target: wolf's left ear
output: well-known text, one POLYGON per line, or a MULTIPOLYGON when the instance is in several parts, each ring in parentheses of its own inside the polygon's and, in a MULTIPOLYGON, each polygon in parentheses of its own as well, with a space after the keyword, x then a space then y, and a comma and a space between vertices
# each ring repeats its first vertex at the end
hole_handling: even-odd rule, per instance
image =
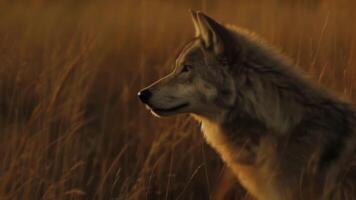
POLYGON ((205 48, 213 50, 215 54, 219 55, 223 53, 225 44, 222 37, 226 34, 227 30, 222 25, 215 21, 211 18, 199 11, 191 11, 192 13, 193 22, 195 27, 196 32, 196 36, 200 36, 202 38, 203 42, 205 48))
POLYGON ((200 36, 200 28, 197 16, 197 11, 191 10, 190 9, 191 14, 194 27, 195 31, 195 35, 196 37, 200 36))

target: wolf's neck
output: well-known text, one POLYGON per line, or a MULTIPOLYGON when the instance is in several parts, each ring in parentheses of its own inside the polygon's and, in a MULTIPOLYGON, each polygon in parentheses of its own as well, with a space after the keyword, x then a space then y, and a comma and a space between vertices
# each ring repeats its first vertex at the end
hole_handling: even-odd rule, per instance
POLYGON ((268 129, 278 133, 283 133, 289 130, 302 119, 305 113, 304 107, 300 102, 300 98, 305 98, 304 94, 298 93, 305 90, 303 84, 297 82, 300 80, 291 80, 297 78, 289 76, 289 72, 284 72, 277 68, 265 68, 254 63, 250 63, 250 65, 257 65, 255 69, 251 69, 251 66, 247 66, 249 69, 239 75, 239 82, 235 107, 236 107, 230 114, 230 118, 242 120, 255 120, 264 126, 268 129))
POLYGON ((305 113, 305 106, 300 102, 309 103, 314 97, 304 93, 309 93, 317 95, 319 99, 321 94, 314 89, 307 79, 301 74, 294 69, 295 67, 290 61, 279 54, 272 48, 254 39, 244 36, 239 36, 240 43, 243 41, 247 47, 241 52, 242 54, 236 56, 236 62, 233 67, 235 80, 237 97, 235 103, 235 107, 230 114, 230 118, 234 118, 246 120, 244 117, 250 120, 255 120, 264 125, 266 128, 275 132, 282 133, 287 131, 300 121, 305 113))

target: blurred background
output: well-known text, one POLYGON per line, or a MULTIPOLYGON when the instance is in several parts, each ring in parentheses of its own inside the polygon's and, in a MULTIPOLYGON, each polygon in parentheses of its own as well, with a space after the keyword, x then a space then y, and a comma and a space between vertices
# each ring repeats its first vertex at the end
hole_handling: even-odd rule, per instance
MULTIPOLYGON (((183 0, 146 0, 79 0, 75 1, 33 0, 0 0, 0 199, 204 199, 209 199, 217 188, 225 186, 220 181, 225 167, 218 156, 205 144, 197 124, 186 116, 158 119, 153 117, 137 99, 136 94, 138 90, 170 71, 175 57, 182 45, 193 36, 193 28, 188 9, 202 10, 222 23, 232 24, 252 30, 288 55, 315 80, 341 96, 355 102, 356 26, 356 2, 352 0, 183 0)), ((232 199, 239 199, 247 197, 236 185, 232 199)))

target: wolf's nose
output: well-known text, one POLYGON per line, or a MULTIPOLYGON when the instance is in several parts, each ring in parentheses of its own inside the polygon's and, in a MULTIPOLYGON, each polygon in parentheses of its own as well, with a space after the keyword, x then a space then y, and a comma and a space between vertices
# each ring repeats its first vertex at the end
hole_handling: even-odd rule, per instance
POLYGON ((138 96, 143 103, 148 103, 149 100, 152 94, 148 89, 144 89, 146 90, 143 90, 138 93, 138 96))

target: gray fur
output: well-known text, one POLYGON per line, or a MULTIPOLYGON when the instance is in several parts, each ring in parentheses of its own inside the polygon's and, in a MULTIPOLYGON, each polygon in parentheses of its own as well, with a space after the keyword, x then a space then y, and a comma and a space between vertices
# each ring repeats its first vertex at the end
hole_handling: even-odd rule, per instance
POLYGON ((153 112, 160 116, 182 113, 191 113, 202 125, 202 130, 207 141, 220 155, 236 176, 243 187, 257 199, 264 200, 345 199, 356 199, 356 171, 355 152, 356 140, 355 136, 356 116, 353 106, 333 96, 308 80, 305 76, 296 70, 293 64, 251 33, 234 27, 221 25, 202 13, 192 11, 193 21, 197 30, 197 38, 187 44, 177 59, 176 70, 165 78, 146 88, 152 92, 152 97, 147 104, 153 112), (157 112, 157 107, 167 109, 186 102, 186 107, 169 112, 157 112), (187 72, 183 69, 187 64, 190 68, 187 72))

